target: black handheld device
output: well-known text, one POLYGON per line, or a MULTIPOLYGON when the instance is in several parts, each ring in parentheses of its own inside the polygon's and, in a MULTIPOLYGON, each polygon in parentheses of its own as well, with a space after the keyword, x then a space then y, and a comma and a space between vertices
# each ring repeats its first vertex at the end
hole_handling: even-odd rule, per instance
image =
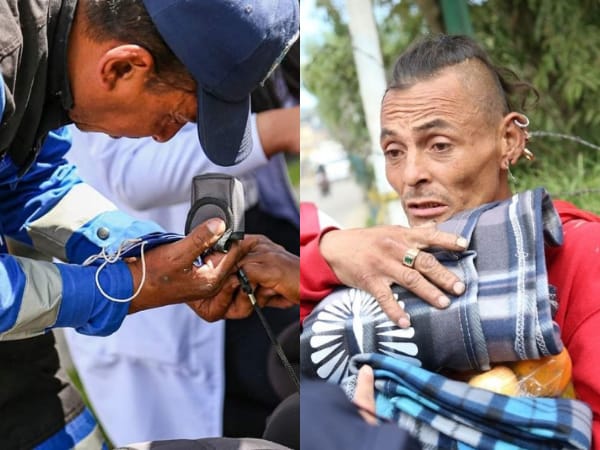
POLYGON ((195 176, 192 181, 191 208, 188 214, 185 227, 185 233, 188 234, 194 227, 211 218, 218 217, 226 223, 226 231, 213 248, 221 252, 226 252, 233 241, 244 239, 244 192, 242 183, 235 177, 223 174, 210 173, 195 176))
MULTIPOLYGON (((188 234, 194 227, 211 218, 218 217, 225 221, 226 231, 213 248, 215 251, 226 252, 234 241, 244 239, 244 192, 242 183, 234 177, 223 174, 210 173, 196 176, 192 179, 192 189, 191 208, 186 219, 185 233, 188 234)), ((242 268, 237 268, 237 275, 242 289, 248 296, 266 332, 274 347, 276 352, 298 390, 299 390, 299 381, 294 371, 261 310, 256 300, 251 283, 242 268)))

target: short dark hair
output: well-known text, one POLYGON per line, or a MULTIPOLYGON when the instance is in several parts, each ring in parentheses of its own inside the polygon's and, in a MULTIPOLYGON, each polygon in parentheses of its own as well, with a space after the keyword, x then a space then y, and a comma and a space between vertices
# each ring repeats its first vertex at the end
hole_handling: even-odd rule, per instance
POLYGON ((529 93, 534 93, 534 104, 539 97, 537 90, 530 84, 522 80, 510 69, 503 67, 495 66, 491 61, 486 51, 471 38, 463 35, 429 35, 414 43, 400 55, 393 68, 392 79, 387 89, 406 89, 415 83, 433 75, 445 68, 470 60, 477 60, 489 71, 494 81, 503 104, 504 114, 514 109, 511 99, 515 97, 521 97, 519 104, 520 108, 526 109, 526 101, 529 93))
POLYGON ((167 45, 154 25, 143 4, 143 0, 80 0, 79 4, 83 6, 84 15, 86 19, 86 32, 88 37, 97 42, 101 42, 112 39, 141 46, 149 52, 154 59, 155 75, 148 83, 157 88, 161 85, 165 85, 195 92, 195 81, 185 66, 175 55, 167 45))

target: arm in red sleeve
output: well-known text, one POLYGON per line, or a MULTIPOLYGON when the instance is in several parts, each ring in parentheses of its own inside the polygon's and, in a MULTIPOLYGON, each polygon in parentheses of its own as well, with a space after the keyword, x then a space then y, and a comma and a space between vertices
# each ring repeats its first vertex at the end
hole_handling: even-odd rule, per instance
POLYGON ((330 226, 322 230, 316 205, 304 202, 300 206, 300 215, 301 219, 300 234, 300 291, 301 299, 300 314, 301 322, 308 315, 319 301, 332 291, 334 287, 341 284, 326 261, 322 256, 319 249, 319 245, 322 235, 337 228, 330 226))

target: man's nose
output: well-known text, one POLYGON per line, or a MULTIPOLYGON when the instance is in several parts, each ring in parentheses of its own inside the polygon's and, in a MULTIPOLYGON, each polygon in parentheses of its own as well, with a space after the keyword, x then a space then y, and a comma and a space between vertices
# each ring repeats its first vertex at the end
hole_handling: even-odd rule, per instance
POLYGON ((420 150, 409 150, 405 161, 403 177, 404 181, 407 185, 413 186, 429 180, 430 176, 428 166, 428 161, 425 155, 420 150))
POLYGON ((179 130, 182 126, 176 126, 174 127, 168 127, 163 129, 158 133, 155 134, 151 137, 157 142, 164 143, 171 139, 179 130))

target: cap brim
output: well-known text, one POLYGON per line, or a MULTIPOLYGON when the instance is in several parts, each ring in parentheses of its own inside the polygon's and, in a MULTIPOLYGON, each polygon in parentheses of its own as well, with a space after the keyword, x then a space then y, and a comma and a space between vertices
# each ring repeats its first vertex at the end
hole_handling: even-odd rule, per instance
POLYGON ((198 106, 197 123, 199 139, 205 153, 213 163, 223 166, 230 166, 240 162, 249 154, 252 148, 252 134, 249 120, 250 110, 250 96, 239 102, 226 102, 217 98, 200 87, 198 91, 198 106))

